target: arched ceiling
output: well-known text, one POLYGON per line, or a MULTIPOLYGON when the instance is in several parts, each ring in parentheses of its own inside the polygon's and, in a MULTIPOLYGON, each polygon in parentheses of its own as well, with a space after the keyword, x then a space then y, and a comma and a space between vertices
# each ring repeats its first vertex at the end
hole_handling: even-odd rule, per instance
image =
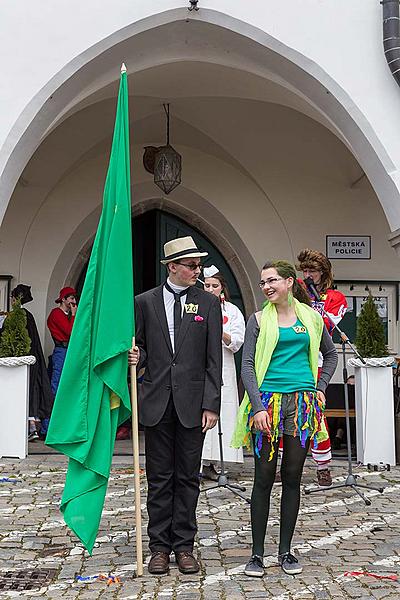
MULTIPOLYGON (((41 112, 18 143, 14 161, 10 161, 2 176, 4 189, 12 184, 12 180, 25 157, 32 154, 32 144, 37 148, 66 122, 71 125, 71 118, 80 114, 89 115, 88 109, 93 108, 92 117, 101 106, 114 105, 117 89, 119 67, 122 61, 127 62, 135 132, 139 123, 148 118, 153 124, 161 112, 162 102, 170 101, 175 119, 185 124, 187 131, 192 128, 192 139, 208 136, 207 146, 210 152, 226 152, 225 160, 238 160, 215 131, 222 133, 222 124, 229 122, 227 114, 218 115, 218 101, 240 103, 240 113, 231 110, 230 118, 236 119, 229 125, 240 137, 242 133, 237 126, 245 123, 248 128, 247 113, 252 111, 254 106, 275 106, 309 119, 335 135, 358 159, 361 152, 379 151, 382 161, 390 162, 379 140, 375 140, 374 151, 369 143, 360 144, 361 131, 346 111, 339 91, 340 100, 326 88, 329 78, 317 65, 312 64, 272 38, 267 40, 258 30, 250 31, 245 24, 234 23, 236 30, 226 16, 202 13, 206 20, 215 16, 217 23, 179 18, 153 27, 130 25, 86 51, 63 70, 63 83, 50 81, 46 87, 53 90, 47 97, 45 88, 34 99, 38 107, 42 101, 41 112), (217 114, 215 126, 209 114, 217 114), (203 107, 207 108, 204 119, 203 107)), ((394 182, 388 181, 385 190, 390 200, 381 201, 389 218, 395 219, 392 197, 387 190, 394 182)), ((90 149, 88 145, 91 134, 81 139, 82 145, 77 144, 74 150, 76 160, 90 149)), ((109 137, 112 126, 106 132, 105 122, 98 122, 95 128, 100 132, 96 143, 109 137)), ((381 174, 382 164, 372 163, 371 174, 373 183, 381 174)), ((21 180, 25 179, 29 164, 25 162, 26 167, 21 180)), ((4 201, 0 208, 0 217, 5 209, 4 201)), ((68 170, 73 162, 67 162, 63 165, 68 170)), ((362 123, 372 136, 368 123, 362 123)), ((257 114, 262 116, 263 111, 258 109, 257 114)), ((256 131, 259 125, 251 124, 256 131)), ((363 173, 359 167, 357 176, 363 173)))
MULTIPOLYGON (((130 100, 131 142, 138 152, 142 151, 136 146, 161 145, 165 142, 165 115, 161 104, 165 100, 170 101, 171 115, 170 142, 183 156, 183 165, 185 160, 183 149, 189 147, 223 161, 261 185, 260 174, 267 174, 271 168, 274 172, 290 168, 291 161, 303 162, 303 170, 311 175, 316 169, 327 177, 342 178, 349 185, 363 173, 356 160, 336 137, 315 120, 285 103, 271 102, 249 98, 204 95, 198 97, 183 95, 175 97, 167 96, 160 98, 132 94, 130 100), (277 146, 279 137, 286 141, 277 146), (324 145, 324 152, 320 152, 320 145, 324 145)), ((49 191, 76 166, 96 155, 107 154, 110 146, 115 115, 117 88, 116 83, 88 98, 68 112, 46 137, 25 169, 21 181, 26 183, 44 186, 49 191), (49 156, 52 162, 49 170, 49 156)), ((230 83, 225 73, 228 88, 230 83)))
MULTIPOLYGON (((336 128, 330 121, 296 90, 282 83, 237 68, 198 61, 190 61, 186 60, 159 65, 128 75, 130 94, 135 101, 131 109, 136 120, 158 111, 163 102, 177 103, 177 101, 189 103, 194 99, 241 99, 281 105, 302 113, 326 127, 344 141, 336 128)), ((95 83, 76 97, 57 117, 47 131, 46 136, 65 120, 83 109, 108 99, 115 102, 118 86, 117 70, 114 70, 115 80, 93 90, 95 83)))
MULTIPOLYGON (((253 178, 252 167, 259 160, 264 148, 268 146, 268 127, 287 129, 284 121, 308 121, 313 131, 321 125, 340 139, 340 136, 329 120, 298 92, 271 73, 271 79, 237 68, 195 60, 182 60, 149 67, 129 75, 131 138, 133 144, 148 145, 161 145, 165 139, 165 118, 162 102, 170 102, 171 116, 171 143, 176 146, 190 146, 224 161, 253 178), (243 157, 242 148, 246 148, 247 164, 243 157)), ((113 68, 114 81, 108 81, 108 62, 117 60, 112 51, 126 59, 128 64, 134 64, 133 55, 127 58, 119 46, 108 52, 104 60, 102 75, 91 79, 56 118, 43 137, 41 145, 23 173, 22 182, 38 176, 39 157, 51 146, 52 170, 45 175, 50 189, 78 163, 94 154, 106 152, 111 139, 118 88, 117 69, 113 68)), ((163 39, 168 31, 168 40, 173 39, 171 29, 182 28, 182 23, 159 28, 158 46, 165 42, 164 59, 171 50, 171 44, 163 39)), ((345 151, 348 161, 353 164, 349 178, 355 180, 362 172, 351 155, 345 151)), ((138 40, 134 39, 124 43, 127 52, 137 52, 138 40)), ((203 30, 204 24, 193 24, 192 32, 198 27, 203 30)), ((209 26, 212 34, 221 29, 209 26)), ((143 47, 139 55, 143 61, 143 47)))

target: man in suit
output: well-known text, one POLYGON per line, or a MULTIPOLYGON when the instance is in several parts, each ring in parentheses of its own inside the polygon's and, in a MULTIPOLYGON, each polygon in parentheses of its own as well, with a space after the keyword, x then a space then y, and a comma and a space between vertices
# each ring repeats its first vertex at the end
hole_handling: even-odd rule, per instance
POLYGON ((170 554, 173 550, 181 573, 195 573, 199 571, 199 565, 193 554, 194 537, 197 530, 195 513, 199 492, 199 475, 201 456, 205 432, 216 425, 220 409, 222 374, 222 324, 220 303, 216 297, 195 286, 201 270, 200 258, 208 254, 199 250, 191 236, 168 241, 164 246, 164 258, 161 262, 167 266, 168 276, 165 284, 139 295, 135 303, 136 333, 136 346, 129 354, 129 363, 146 368, 138 395, 140 422, 145 426, 146 471, 148 483, 147 507, 149 518, 148 532, 151 555, 148 569, 151 574, 168 573, 170 554))

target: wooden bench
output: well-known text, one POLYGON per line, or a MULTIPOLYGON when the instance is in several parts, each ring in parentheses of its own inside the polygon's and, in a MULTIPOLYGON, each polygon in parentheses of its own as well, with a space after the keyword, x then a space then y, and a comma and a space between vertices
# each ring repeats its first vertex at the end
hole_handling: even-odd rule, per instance
MULTIPOLYGON (((346 413, 345 409, 331 409, 327 408, 324 412, 325 417, 345 417, 346 413)), ((355 417, 355 409, 349 409, 349 416, 351 417, 355 417)))
MULTIPOLYGON (((326 417, 345 417, 346 415, 344 404, 344 384, 329 384, 326 390, 326 408, 324 413, 326 417)), ((349 415, 351 417, 355 418, 355 390, 354 385, 348 385, 349 415)))

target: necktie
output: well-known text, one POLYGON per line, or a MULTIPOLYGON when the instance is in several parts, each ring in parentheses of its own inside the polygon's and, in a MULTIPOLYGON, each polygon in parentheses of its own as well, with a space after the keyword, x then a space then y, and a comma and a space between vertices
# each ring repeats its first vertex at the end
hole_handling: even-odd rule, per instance
POLYGON ((181 312, 182 314, 181 297, 187 294, 187 289, 183 290, 179 292, 175 292, 167 282, 165 284, 166 289, 174 295, 174 346, 176 349, 176 344, 182 319, 181 312))

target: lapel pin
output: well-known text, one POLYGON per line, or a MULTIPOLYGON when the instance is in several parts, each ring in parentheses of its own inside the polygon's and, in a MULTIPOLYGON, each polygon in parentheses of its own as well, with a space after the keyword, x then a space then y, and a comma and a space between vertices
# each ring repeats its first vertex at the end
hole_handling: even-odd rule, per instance
POLYGON ((189 303, 184 305, 185 309, 185 312, 191 314, 197 314, 198 310, 198 304, 189 303))

